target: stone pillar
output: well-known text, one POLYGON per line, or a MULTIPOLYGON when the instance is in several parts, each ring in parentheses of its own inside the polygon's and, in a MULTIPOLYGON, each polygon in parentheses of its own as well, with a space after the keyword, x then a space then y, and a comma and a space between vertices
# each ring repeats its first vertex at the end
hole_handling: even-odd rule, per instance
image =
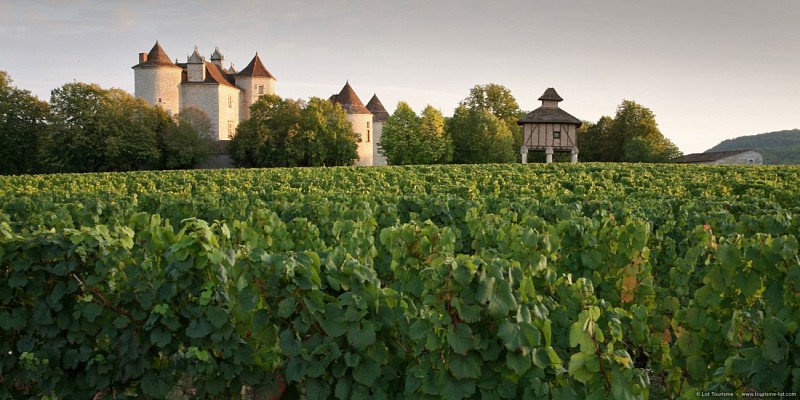
POLYGON ((553 148, 551 147, 547 147, 545 151, 546 157, 546 163, 548 164, 553 162, 553 148))
POLYGON ((571 152, 571 163, 577 163, 578 161, 578 150, 577 148, 573 148, 571 152))
POLYGON ((521 156, 522 164, 527 164, 527 160, 528 150, 527 146, 523 145, 521 148, 520 153, 521 151, 521 156))

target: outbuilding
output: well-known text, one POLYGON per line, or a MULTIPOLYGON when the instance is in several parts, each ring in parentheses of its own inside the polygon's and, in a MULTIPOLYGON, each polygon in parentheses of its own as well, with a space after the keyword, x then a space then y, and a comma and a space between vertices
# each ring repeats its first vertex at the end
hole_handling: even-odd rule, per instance
POLYGON ((546 163, 553 163, 553 152, 560 152, 571 153, 571 163, 578 163, 577 129, 583 124, 580 120, 559 108, 558 102, 563 101, 554 88, 548 88, 538 100, 542 101, 542 105, 516 122, 523 127, 522 163, 527 163, 527 152, 532 151, 544 151, 546 155, 546 163))
POLYGON ((763 157, 761 153, 750 150, 734 150, 732 151, 707 152, 685 155, 674 159, 671 161, 675 163, 710 164, 726 164, 759 165, 763 164, 763 157))

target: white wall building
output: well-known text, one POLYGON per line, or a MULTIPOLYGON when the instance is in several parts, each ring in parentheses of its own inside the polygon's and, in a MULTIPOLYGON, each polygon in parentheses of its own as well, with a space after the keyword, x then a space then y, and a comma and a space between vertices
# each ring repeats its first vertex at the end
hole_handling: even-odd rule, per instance
POLYGON ((232 138, 240 121, 249 117, 249 107, 263 94, 274 94, 275 77, 265 68, 257 53, 243 70, 237 72, 232 65, 226 68, 224 64, 224 57, 217 47, 211 56, 210 61, 206 61, 196 47, 192 54, 188 56, 186 63, 173 62, 157 41, 150 53, 139 53, 139 63, 133 67, 135 82, 135 96, 142 98, 151 104, 160 106, 171 115, 178 114, 184 109, 192 107, 203 111, 211 121, 213 135, 219 140, 228 140, 232 138))

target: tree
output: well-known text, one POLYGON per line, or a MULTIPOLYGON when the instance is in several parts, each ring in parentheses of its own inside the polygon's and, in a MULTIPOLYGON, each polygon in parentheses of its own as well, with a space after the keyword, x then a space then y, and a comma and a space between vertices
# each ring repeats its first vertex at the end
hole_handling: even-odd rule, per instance
POLYGON ((612 117, 603 116, 595 123, 584 121, 582 126, 577 130, 577 142, 579 149, 579 156, 582 161, 589 162, 605 161, 603 158, 603 151, 605 144, 609 139, 608 130, 613 121, 612 117))
POLYGON ((155 131, 161 123, 158 111, 144 101, 118 89, 105 90, 95 84, 75 83, 64 84, 51 92, 51 106, 54 123, 54 137, 51 152, 57 161, 59 171, 67 172, 122 171, 158 166, 160 155, 155 131))
POLYGON ((609 139, 606 143, 604 154, 605 161, 652 162, 662 162, 679 153, 675 145, 661 134, 654 114, 649 108, 642 106, 631 100, 623 100, 619 107, 612 123, 608 130, 609 139), (634 138, 638 141, 633 143, 634 138))
POLYGON ((387 158, 387 162, 392 165, 413 164, 429 164, 449 162, 452 154, 449 137, 445 134, 444 125, 444 119, 441 113, 431 105, 426 106, 421 117, 416 114, 407 103, 401 101, 396 108, 395 112, 384 122, 379 152, 387 158))
POLYGON ((421 140, 421 130, 420 119, 413 110, 406 102, 400 101, 397 106, 393 114, 391 114, 383 124, 381 140, 379 146, 379 152, 385 156, 388 164, 393 165, 414 164, 418 155, 419 147, 421 140))
POLYGON ((307 106, 303 109, 301 127, 303 142, 299 143, 299 147, 306 149, 306 160, 305 165, 314 166, 340 166, 351 165, 358 157, 357 143, 360 139, 359 135, 354 131, 351 124, 347 119, 347 113, 342 107, 325 99, 313 97, 308 100, 307 106))
POLYGON ((161 159, 159 167, 165 169, 190 169, 208 159, 216 150, 215 141, 212 134, 210 118, 201 110, 194 107, 190 107, 182 109, 177 118, 177 123, 159 108, 161 122, 157 129, 159 146, 161 153, 161 159))
POLYGON ((514 139, 514 154, 518 161, 522 160, 519 151, 523 142, 522 128, 517 124, 517 120, 526 114, 520 108, 516 100, 509 89, 499 84, 489 83, 491 84, 477 85, 470 90, 470 95, 460 103, 468 109, 473 110, 486 110, 505 123, 511 132, 514 139))
POLYGON ((624 100, 619 106, 613 119, 607 116, 601 117, 596 124, 586 124, 586 129, 578 131, 578 144, 580 151, 581 159, 585 161, 628 162, 665 162, 682 154, 675 144, 663 136, 656 123, 655 116, 651 110, 632 101, 624 100))
POLYGON ((18 174, 47 172, 50 162, 47 152, 47 147, 50 141, 49 110, 47 103, 39 100, 28 91, 11 86, 12 80, 6 72, 0 70, 0 174, 18 174))
POLYGON ((339 106, 319 98, 311 98, 308 103, 301 100, 283 99, 275 95, 264 95, 251 106, 251 117, 240 124, 229 148, 234 161, 238 166, 257 167, 317 166, 326 165, 351 165, 358 157, 356 141, 360 140, 347 119, 346 112, 339 106))
POLYGON ((511 132, 506 124, 487 110, 468 110, 464 105, 460 105, 455 111, 453 117, 447 121, 446 130, 453 143, 453 162, 458 163, 504 163, 515 162, 514 139, 511 132))
POLYGON ((422 112, 420 120, 420 136, 422 140, 421 153, 421 164, 440 163, 447 163, 451 161, 452 157, 452 143, 445 131, 445 121, 441 112, 429 104, 422 112))

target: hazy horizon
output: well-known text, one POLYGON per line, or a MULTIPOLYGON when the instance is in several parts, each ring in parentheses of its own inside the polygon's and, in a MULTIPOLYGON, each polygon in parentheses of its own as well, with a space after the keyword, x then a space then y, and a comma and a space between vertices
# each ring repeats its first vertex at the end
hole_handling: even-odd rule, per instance
POLYGON ((276 95, 293 98, 324 97, 339 91, 347 79, 365 103, 375 92, 391 113, 399 100, 408 102, 417 112, 430 103, 448 116, 474 85, 497 83, 509 88, 524 111, 539 107, 538 98, 547 87, 554 87, 565 100, 560 106, 576 117, 593 122, 603 115, 612 115, 623 99, 634 101, 653 110, 662 133, 686 153, 701 152, 728 138, 800 127, 800 51, 800 2, 787 0, 765 2, 724 0, 655 2, 626 0, 549 2, 545 1, 406 1, 383 4, 367 1, 221 2, 163 3, 155 1, 11 1, 0 4, 0 47, 4 56, 0 69, 8 72, 16 85, 48 101, 50 91, 70 81, 89 82, 133 92, 133 67, 139 53, 149 51, 157 39, 170 57, 184 62, 196 44, 207 58, 217 45, 227 61, 243 69, 256 52, 276 79, 276 95))

